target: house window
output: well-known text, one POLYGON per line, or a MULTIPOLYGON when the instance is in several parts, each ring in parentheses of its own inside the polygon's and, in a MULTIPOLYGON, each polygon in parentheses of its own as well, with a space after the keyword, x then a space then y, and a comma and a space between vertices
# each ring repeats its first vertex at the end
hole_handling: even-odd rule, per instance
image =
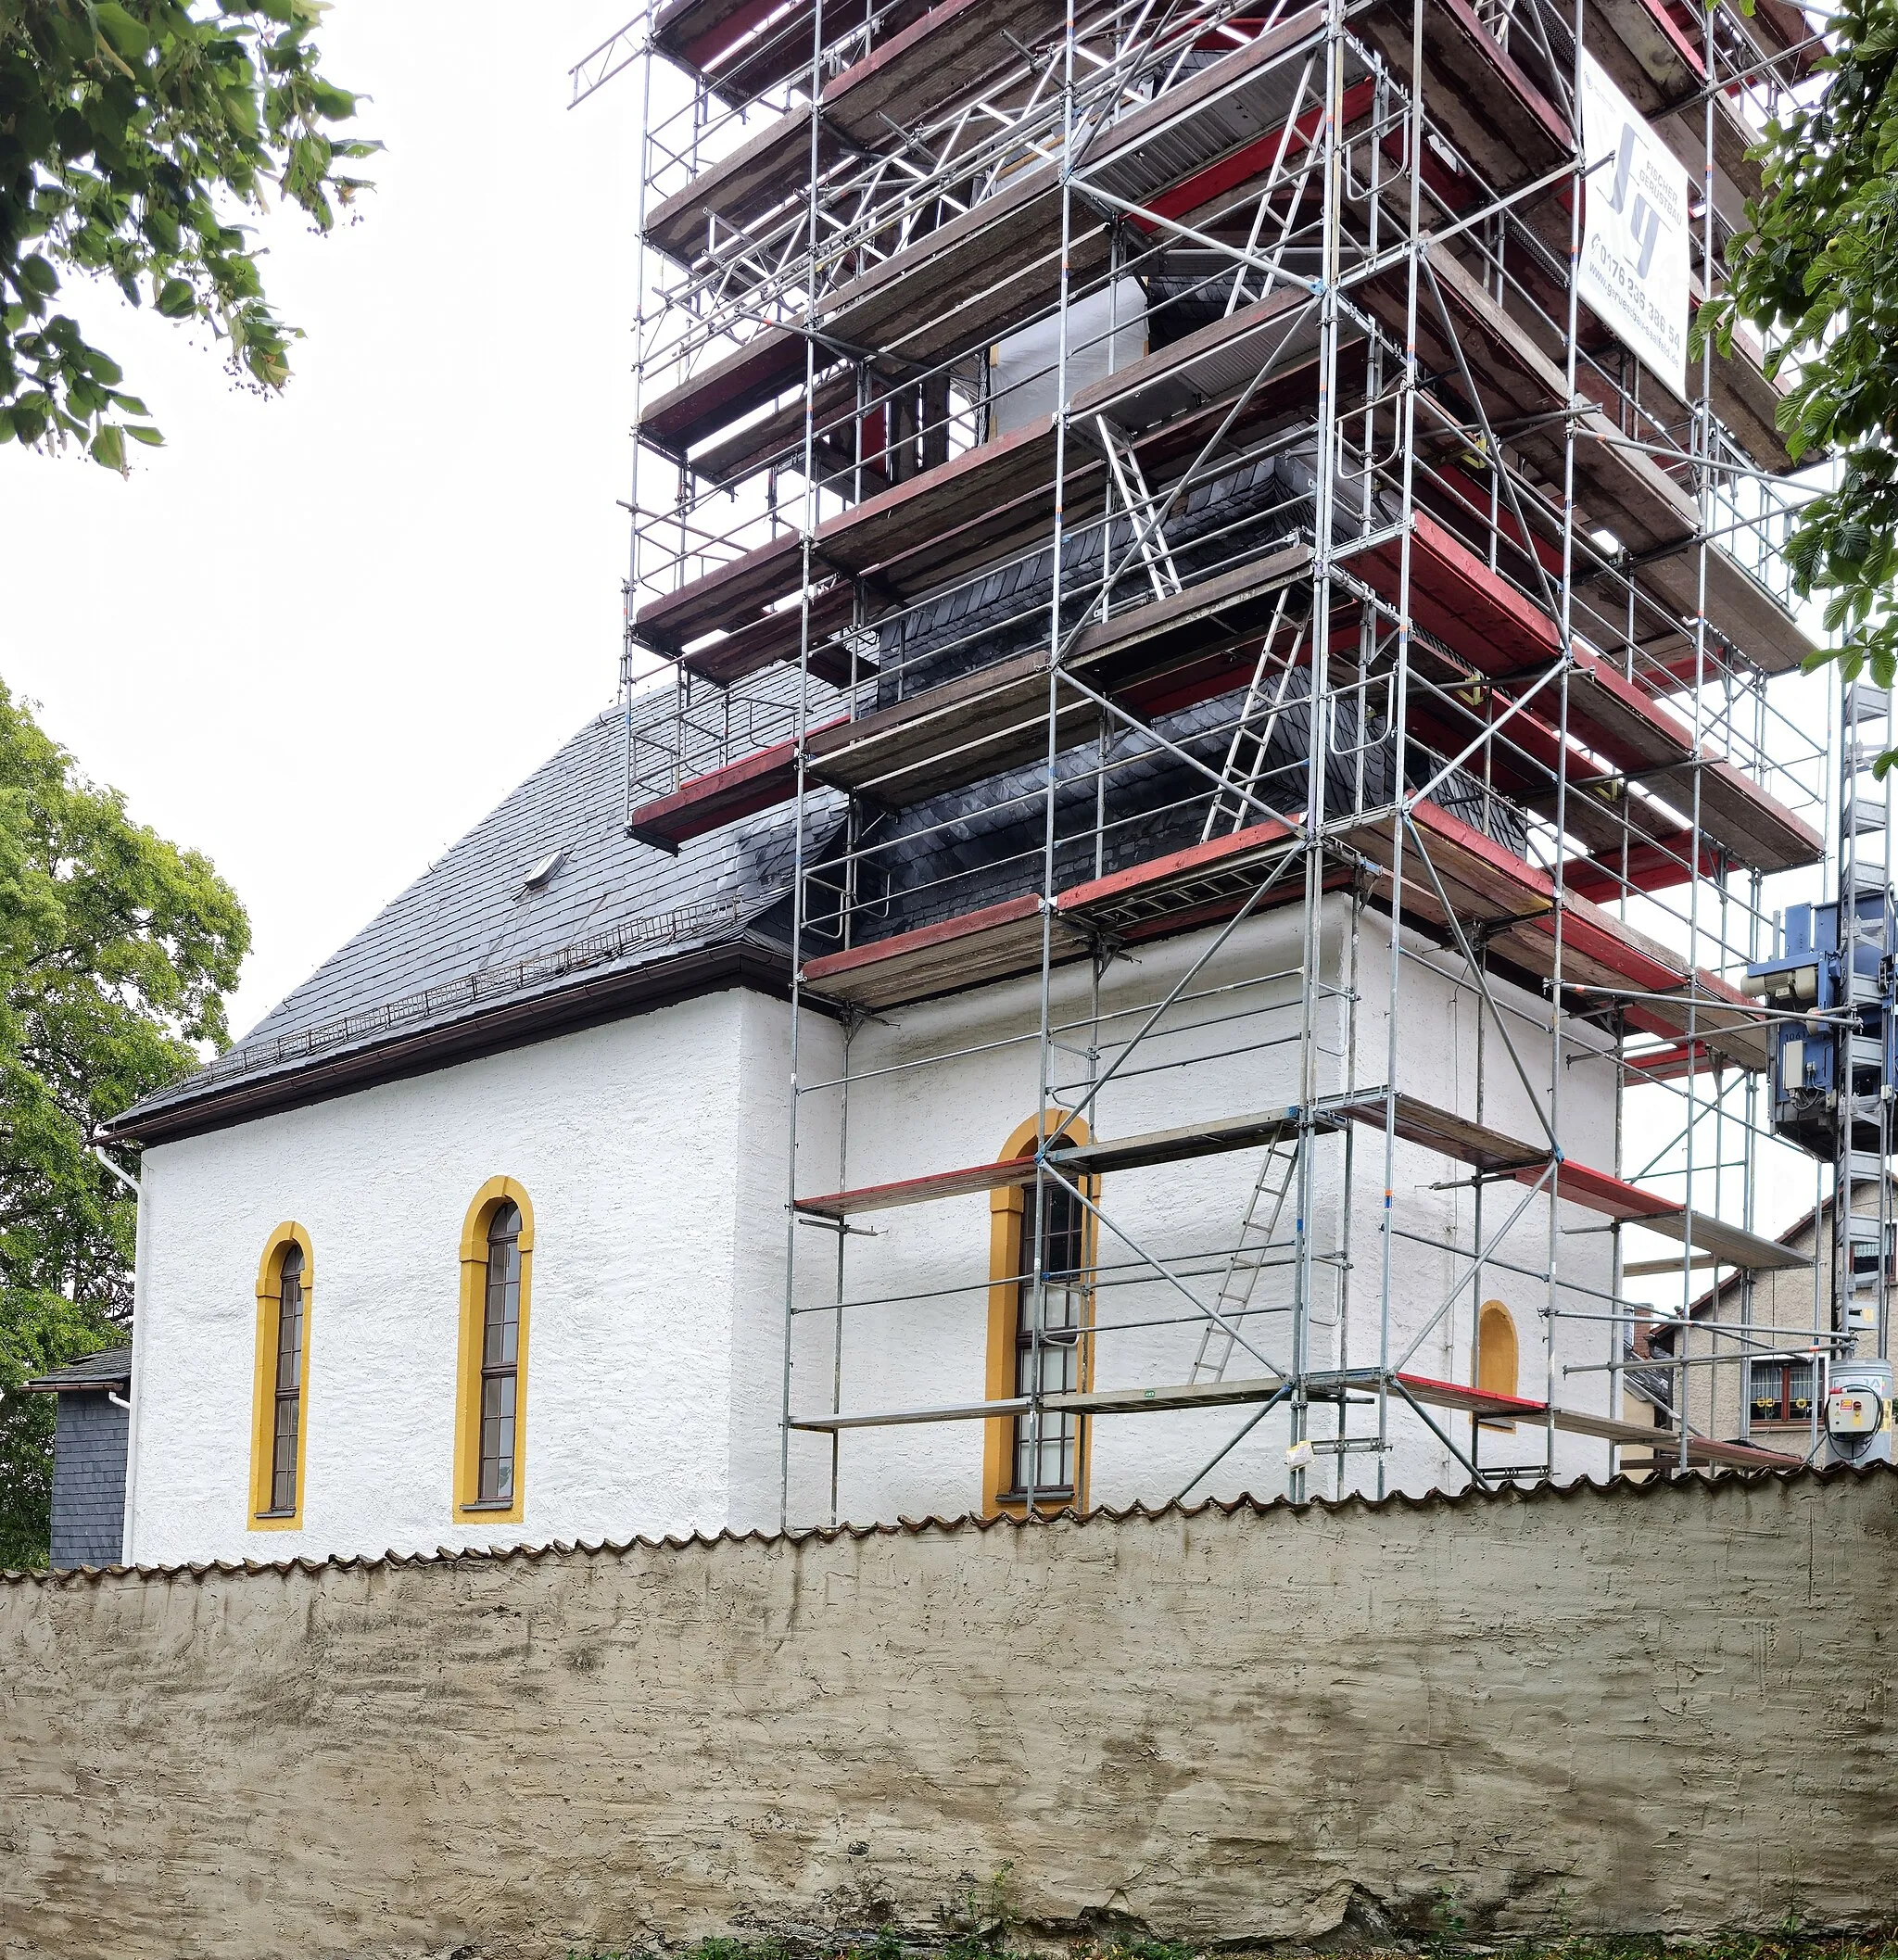
MULTIPOLYGON (((1848 1236, 1851 1283, 1854 1288, 1868 1288, 1878 1284, 1881 1276, 1879 1227, 1876 1220, 1854 1218, 1850 1220, 1848 1236)), ((1882 1278, 1888 1282, 1898 1280, 1898 1221, 1885 1228, 1885 1254, 1882 1265, 1882 1278)))
MULTIPOLYGON (((1084 1390, 1092 1385, 1094 1224, 1085 1203, 1058 1181, 1025 1176, 992 1192, 986 1396, 992 1401, 1084 1390), (1039 1325, 1034 1271, 1038 1243, 1043 1271, 1039 1325)), ((1038 1424, 1012 1413, 984 1423, 983 1505, 990 1512, 1044 1506, 1087 1503, 1091 1427, 1085 1416, 1043 1410, 1038 1424)), ((1020 1125, 998 1156, 997 1163, 1027 1165, 1041 1138, 1059 1129, 1062 1140, 1082 1145, 1091 1140, 1085 1124, 1057 1108, 1020 1125)), ((1098 1181, 1082 1180, 1081 1190, 1092 1201, 1098 1181)))
POLYGON ((479 1190, 464 1220, 461 1254, 461 1309, 452 1501, 456 1516, 503 1523, 522 1521, 525 1488, 525 1451, 534 1223, 532 1207, 524 1189, 512 1179, 498 1176, 479 1190))
POLYGON ((1753 1423, 1809 1423, 1813 1407, 1813 1364, 1805 1360, 1755 1359, 1749 1363, 1749 1390, 1751 1417, 1753 1423))
MULTIPOLYGON (((1038 1385, 1043 1395, 1069 1393, 1079 1388, 1084 1287, 1083 1255, 1085 1208, 1073 1192, 1051 1181, 1039 1189, 1031 1184, 1024 1190, 1020 1238, 1023 1253, 1017 1287, 1015 1394, 1027 1397, 1038 1385), (1039 1327, 1036 1319, 1037 1290, 1033 1253, 1039 1233, 1042 1270, 1039 1327)), ((1012 1496, 1069 1499, 1076 1494, 1082 1417, 1043 1410, 1038 1424, 1026 1414, 1014 1417, 1012 1496)))
MULTIPOLYGON (((1499 1397, 1514 1397, 1519 1394, 1519 1348, 1515 1323, 1508 1307, 1500 1301, 1493 1299, 1481 1304, 1477 1325, 1475 1385, 1479 1389, 1499 1397)), ((1512 1431, 1514 1422, 1499 1418, 1484 1418, 1484 1426, 1512 1431)))
POLYGON ((300 1526, 307 1450, 309 1359, 313 1258, 309 1235, 301 1226, 288 1221, 271 1233, 259 1265, 257 1286, 249 1526, 260 1530, 300 1526))
POLYGON ((520 1211, 512 1202, 505 1202, 496 1209, 487 1233, 488 1250, 481 1382, 480 1454, 477 1498, 483 1503, 511 1503, 513 1495, 520 1308, 520 1211))

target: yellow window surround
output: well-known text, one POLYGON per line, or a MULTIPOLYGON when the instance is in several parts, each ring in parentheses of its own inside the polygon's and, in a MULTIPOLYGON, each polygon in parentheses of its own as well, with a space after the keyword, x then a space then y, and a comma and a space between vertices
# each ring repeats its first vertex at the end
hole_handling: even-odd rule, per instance
POLYGON ((518 1524, 524 1516, 530 1309, 534 1216, 531 1202, 519 1182, 498 1175, 480 1187, 466 1214, 461 1246, 461 1284, 453 1467, 452 1506, 455 1521, 518 1524), (489 1254, 488 1231, 497 1211, 509 1201, 519 1210, 522 1224, 517 1242, 520 1263, 512 1482, 512 1498, 505 1502, 479 1501, 482 1366, 489 1254))
POLYGON ((309 1232, 296 1221, 283 1221, 270 1233, 259 1262, 257 1280, 252 1430, 247 1527, 254 1531, 293 1530, 302 1526, 311 1378, 310 1362, 314 1282, 313 1250, 309 1232), (272 1510, 272 1497, 276 1407, 275 1382, 279 1342, 283 1271, 285 1256, 293 1246, 301 1251, 302 1320, 298 1390, 294 1504, 287 1512, 272 1510))
MULTIPOLYGON (((992 1191, 985 1399, 1012 1399, 1017 1394, 1017 1332, 1023 1256, 1024 1187, 1015 1186, 992 1191)), ((982 1514, 1023 1514, 1025 1500, 1006 1495, 1014 1481, 1014 1419, 1004 1416, 983 1422, 982 1514)), ((1040 1141, 1060 1128, 1064 1140, 1080 1146, 1093 1141, 1086 1122, 1053 1106, 1040 1119, 1027 1119, 1010 1136, 995 1161, 1004 1162, 1032 1155, 1040 1141)), ((1078 1387, 1084 1392, 1093 1385, 1094 1292, 1091 1283, 1084 1294, 1077 1372, 1078 1387)), ((1091 1453, 1091 1423, 1081 1418, 1076 1441, 1073 1506, 1086 1510, 1091 1453)), ((1091 1212, 1082 1220, 1084 1270, 1091 1272, 1096 1259, 1097 1228, 1091 1212)), ((1091 1201, 1098 1198, 1099 1180, 1081 1180, 1081 1189, 1091 1201)))
MULTIPOLYGON (((1477 1319, 1475 1351, 1475 1386, 1489 1393, 1512 1397, 1519 1395, 1519 1341, 1513 1317, 1503 1301, 1493 1299, 1482 1303, 1477 1319)), ((1485 1418, 1481 1426, 1512 1432, 1514 1422, 1501 1418, 1485 1418)))

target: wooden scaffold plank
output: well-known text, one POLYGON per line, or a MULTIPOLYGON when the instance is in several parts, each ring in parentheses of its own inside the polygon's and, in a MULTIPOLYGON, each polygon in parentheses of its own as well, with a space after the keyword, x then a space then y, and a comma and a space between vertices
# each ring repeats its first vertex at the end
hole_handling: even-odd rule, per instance
MULTIPOLYGON (((1493 1422, 1550 1424, 1561 1432, 1668 1454, 1677 1452, 1681 1437, 1672 1427, 1650 1427, 1609 1416, 1404 1372, 1388 1377, 1396 1399, 1493 1422)), ((1047 1415, 1089 1417, 1167 1413, 1270 1403, 1285 1394, 1288 1385, 1283 1376, 1270 1375, 1226 1382, 1184 1383, 1069 1391, 1042 1396, 1039 1406, 1047 1415)), ((1012 1419, 1027 1413, 1033 1405, 1026 1396, 935 1407, 873 1412, 808 1412, 792 1417, 791 1427, 803 1432, 829 1435, 857 1429, 1012 1419)), ((1689 1435, 1687 1457, 1690 1465, 1788 1471, 1800 1468, 1802 1459, 1762 1448, 1689 1435)), ((1361 1392, 1374 1392, 1379 1377, 1367 1373, 1350 1376, 1348 1385, 1361 1392)))

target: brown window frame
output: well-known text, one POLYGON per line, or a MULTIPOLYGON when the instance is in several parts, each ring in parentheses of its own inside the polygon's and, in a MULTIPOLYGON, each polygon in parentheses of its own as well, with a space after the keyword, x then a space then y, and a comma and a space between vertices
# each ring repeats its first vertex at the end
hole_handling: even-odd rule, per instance
POLYGON ((509 1508, 513 1504, 519 1416, 521 1246, 524 1220, 519 1208, 509 1198, 496 1206, 487 1231, 487 1256, 484 1299, 478 1409, 479 1436, 474 1507, 509 1508), (504 1412, 490 1405, 505 1399, 504 1412), (499 1448, 504 1426, 506 1448, 499 1448), (500 1488, 503 1463, 507 1486, 500 1488))
MULTIPOLYGON (((1052 1391, 1046 1371, 1050 1355, 1060 1358, 1061 1379, 1052 1392, 1071 1392, 1081 1385, 1086 1328, 1085 1311, 1087 1212, 1078 1197, 1059 1182, 1047 1180, 1023 1187, 1019 1231, 1020 1270, 1016 1282, 1014 1345, 1016 1395, 1029 1395, 1039 1365, 1044 1395, 1052 1391), (1041 1254, 1042 1327, 1036 1338, 1036 1252, 1041 1254), (1068 1305, 1059 1323, 1052 1323, 1047 1309, 1058 1292, 1068 1305)), ((1009 1503, 1070 1502, 1079 1493, 1082 1417, 1044 1413, 1037 1436, 1028 1416, 1011 1418, 1008 1459, 1009 1483, 1000 1497, 1009 1503), (1040 1481, 1051 1446, 1061 1475, 1056 1483, 1040 1481), (1038 1450, 1043 1461, 1031 1465, 1030 1455, 1038 1450), (1031 1480, 1023 1478, 1025 1467, 1037 1473, 1031 1480)))
POLYGON ((1816 1365, 1807 1359, 1780 1356, 1752 1358, 1748 1361, 1747 1392, 1750 1424, 1810 1426, 1816 1386, 1816 1365), (1777 1391, 1768 1397, 1759 1394, 1761 1381, 1771 1374, 1778 1377, 1777 1391), (1803 1376, 1803 1395, 1798 1393, 1798 1377, 1803 1376), (1770 1404, 1770 1412, 1763 1412, 1762 1403, 1770 1404), (1804 1408, 1795 1407, 1803 1401, 1804 1408))
POLYGON ((284 1250, 276 1275, 276 1308, 272 1371, 272 1410, 269 1508, 259 1514, 267 1518, 294 1517, 297 1513, 297 1480, 300 1448, 304 1355, 304 1253, 293 1240, 284 1250))

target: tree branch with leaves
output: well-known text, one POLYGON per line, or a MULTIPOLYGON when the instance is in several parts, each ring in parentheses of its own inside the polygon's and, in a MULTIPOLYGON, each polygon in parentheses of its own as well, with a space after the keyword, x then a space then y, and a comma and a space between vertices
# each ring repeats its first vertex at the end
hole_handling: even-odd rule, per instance
POLYGON ((202 1050, 226 1045, 224 995, 234 986, 250 935, 243 906, 209 861, 132 821, 117 793, 92 785, 0 682, 0 1567, 45 1562, 54 1412, 49 1397, 19 1393, 22 1382, 121 1339, 131 1307, 136 1200, 92 1154, 98 1127, 137 1100, 196 1068, 202 1050))
POLYGON ((1794 459, 1836 459, 1834 480, 1803 507, 1786 551, 1797 593, 1825 597, 1825 630, 1837 641, 1809 665, 1838 659, 1851 677, 1867 669, 1883 687, 1898 673, 1898 0, 1852 0, 1825 24, 1826 51, 1814 61, 1809 98, 1769 123, 1760 145, 1765 192, 1730 247, 1728 289, 1703 304, 1695 325, 1696 349, 1709 332, 1727 353, 1736 321, 1751 321, 1769 337, 1768 373, 1790 380, 1777 418, 1794 459))
POLYGON ((299 334, 274 312, 263 286, 260 247, 246 217, 267 211, 272 190, 325 232, 366 183, 344 170, 379 146, 335 132, 354 117, 359 98, 323 77, 311 36, 324 9, 320 0, 259 0, 209 6, 172 0, 0 0, 0 438, 42 447, 78 444, 106 466, 124 469, 127 441, 161 442, 142 399, 122 387, 123 369, 56 305, 71 273, 109 279, 130 302, 180 322, 199 322, 225 345, 233 369, 254 386, 275 391, 288 379, 288 345, 299 334))

